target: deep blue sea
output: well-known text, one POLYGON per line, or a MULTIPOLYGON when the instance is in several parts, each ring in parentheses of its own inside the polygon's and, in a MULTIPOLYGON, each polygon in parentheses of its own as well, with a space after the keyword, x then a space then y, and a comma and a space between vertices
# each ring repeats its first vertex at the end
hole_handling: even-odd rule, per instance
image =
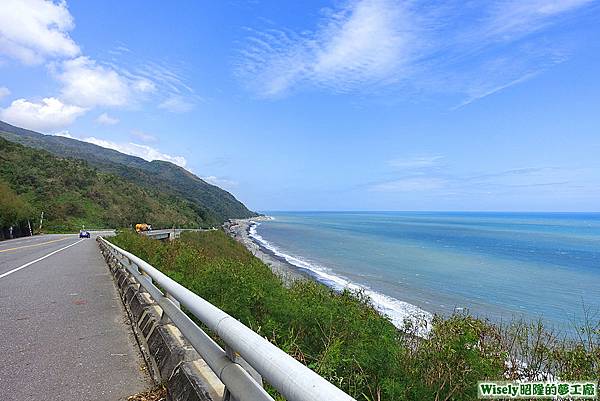
POLYGON ((513 213, 407 212, 267 212, 275 219, 258 224, 252 231, 256 239, 301 268, 309 270, 316 278, 334 287, 364 287, 382 309, 398 322, 408 312, 420 310, 432 313, 450 314, 457 308, 467 309, 473 314, 495 320, 510 320, 515 317, 540 318, 563 331, 572 331, 573 323, 582 321, 585 307, 597 313, 600 308, 600 213, 513 213))

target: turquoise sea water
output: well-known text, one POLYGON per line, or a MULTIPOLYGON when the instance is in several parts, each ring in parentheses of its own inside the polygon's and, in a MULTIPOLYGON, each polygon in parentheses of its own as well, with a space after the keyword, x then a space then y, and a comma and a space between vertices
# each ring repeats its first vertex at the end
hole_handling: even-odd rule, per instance
POLYGON ((600 310, 600 214, 557 213, 343 212, 268 212, 275 220, 261 223, 252 230, 256 239, 300 267, 308 270, 318 279, 334 287, 352 283, 367 288, 376 302, 385 304, 384 309, 400 315, 413 305, 427 312, 449 314, 456 308, 468 309, 471 313, 495 320, 509 320, 514 317, 540 318, 568 332, 574 323, 582 320, 585 306, 596 312, 600 310))

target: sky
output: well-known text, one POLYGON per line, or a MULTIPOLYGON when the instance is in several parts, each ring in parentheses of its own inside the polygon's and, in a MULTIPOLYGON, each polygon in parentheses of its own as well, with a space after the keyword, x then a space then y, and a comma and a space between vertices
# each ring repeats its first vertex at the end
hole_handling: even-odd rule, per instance
POLYGON ((367 210, 600 211, 600 2, 591 0, 395 1, 391 0, 313 1, 292 2, 249 0, 151 2, 147 1, 86 1, 2 0, 0 4, 0 120, 48 134, 68 136, 145 158, 170 161, 227 190, 254 210, 367 210))

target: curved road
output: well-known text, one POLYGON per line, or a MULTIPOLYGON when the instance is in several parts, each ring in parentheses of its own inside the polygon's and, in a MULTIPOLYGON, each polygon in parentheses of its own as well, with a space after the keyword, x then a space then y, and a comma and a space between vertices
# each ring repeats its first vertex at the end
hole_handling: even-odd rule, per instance
POLYGON ((108 269, 93 238, 80 240, 77 235, 43 235, 0 242, 0 387, 0 400, 126 400, 127 396, 151 388, 151 379, 145 374, 144 364, 108 269))

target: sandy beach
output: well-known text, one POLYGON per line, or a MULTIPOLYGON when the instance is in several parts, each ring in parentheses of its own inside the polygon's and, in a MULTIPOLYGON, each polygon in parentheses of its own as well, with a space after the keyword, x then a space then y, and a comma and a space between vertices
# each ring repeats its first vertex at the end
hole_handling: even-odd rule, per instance
POLYGON ((248 219, 231 219, 223 225, 224 230, 231 236, 242 244, 251 252, 262 261, 271 268, 274 274, 281 278, 287 286, 291 285, 294 281, 310 279, 309 275, 287 261, 283 258, 276 255, 271 251, 253 240, 250 236, 249 230, 254 223, 271 220, 266 215, 248 219))

